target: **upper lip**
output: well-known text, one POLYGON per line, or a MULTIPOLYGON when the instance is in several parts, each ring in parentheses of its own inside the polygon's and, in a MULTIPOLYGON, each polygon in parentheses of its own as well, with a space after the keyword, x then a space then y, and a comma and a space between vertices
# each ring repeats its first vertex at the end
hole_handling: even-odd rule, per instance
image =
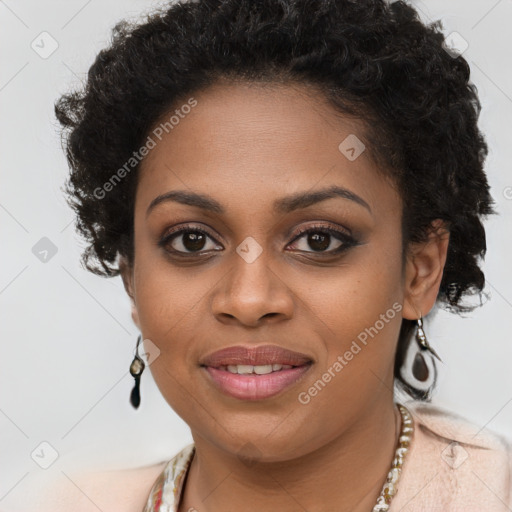
POLYGON ((212 353, 204 357, 199 363, 203 366, 216 367, 230 365, 262 365, 277 364, 299 366, 312 362, 311 358, 303 353, 292 351, 276 345, 265 345, 256 347, 232 346, 212 353))

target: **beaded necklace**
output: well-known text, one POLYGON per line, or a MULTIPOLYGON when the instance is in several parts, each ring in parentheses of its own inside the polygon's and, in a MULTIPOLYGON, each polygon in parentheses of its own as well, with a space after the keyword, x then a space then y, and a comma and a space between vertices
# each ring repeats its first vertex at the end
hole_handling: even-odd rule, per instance
POLYGON ((396 495, 398 488, 398 481, 400 477, 404 460, 410 446, 414 429, 411 413, 402 404, 397 404, 402 418, 402 425, 398 443, 392 465, 377 501, 376 505, 373 507, 372 512, 388 512, 392 499, 396 495))

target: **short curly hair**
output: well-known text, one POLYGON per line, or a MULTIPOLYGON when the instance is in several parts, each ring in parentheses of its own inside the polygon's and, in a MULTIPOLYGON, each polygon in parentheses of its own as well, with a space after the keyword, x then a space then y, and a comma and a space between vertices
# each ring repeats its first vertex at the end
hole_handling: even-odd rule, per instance
MULTIPOLYGON (((89 244, 81 258, 88 271, 107 277, 120 275, 118 255, 123 255, 132 265, 134 254, 133 214, 139 164, 103 199, 97 192, 141 145, 156 122, 182 99, 223 79, 298 84, 314 87, 340 114, 361 119, 368 130, 361 136, 371 157, 396 183, 403 201, 403 245, 424 241, 434 219, 443 219, 450 232, 448 252, 437 303, 452 312, 460 313, 476 307, 461 303, 463 296, 482 292, 485 281, 478 262, 486 253, 485 233, 481 218, 495 212, 483 166, 489 149, 477 125, 481 107, 466 59, 447 50, 440 20, 426 26, 414 9, 403 1, 365 0, 183 0, 151 13, 143 22, 120 22, 114 27, 110 44, 97 55, 83 88, 61 96, 54 105, 71 173, 65 187, 68 203, 77 214, 77 229, 89 244)), ((403 319, 395 363, 395 377, 401 382, 399 370, 415 322, 403 319)), ((402 383, 413 396, 425 399, 402 383)))

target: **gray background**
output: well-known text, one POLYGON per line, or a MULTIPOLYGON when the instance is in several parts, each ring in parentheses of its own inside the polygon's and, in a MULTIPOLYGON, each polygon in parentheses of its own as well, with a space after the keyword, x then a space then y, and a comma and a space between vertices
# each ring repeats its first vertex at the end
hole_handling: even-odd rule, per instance
MULTIPOLYGON (((102 279, 84 270, 78 261, 84 245, 74 230, 72 213, 60 192, 68 169, 60 144, 52 106, 56 98, 82 80, 98 51, 108 43, 111 27, 122 18, 136 18, 162 4, 148 0, 15 2, 0 0, 1 42, 0 92, 1 160, 0 215, 2 229, 0 293, 1 328, 0 413, 0 511, 21 510, 36 482, 76 466, 133 467, 168 459, 192 439, 186 425, 175 415, 160 394, 148 370, 142 377, 142 405, 136 412, 127 401, 134 381, 128 373, 138 332, 130 317, 130 306, 120 278, 102 279), (32 249, 48 243, 45 236, 57 250, 42 263, 32 249), (46 30, 59 47, 44 59, 40 53, 51 49, 51 38, 39 35, 46 30)), ((512 269, 510 264, 512 213, 512 147, 508 122, 512 117, 511 31, 512 1, 454 0, 414 2, 424 20, 442 18, 446 36, 456 30, 470 44, 463 55, 468 61, 484 107, 479 122, 491 148, 486 167, 499 214, 487 220, 488 252, 484 266, 490 300, 464 319, 440 310, 425 326, 428 338, 444 360, 434 402, 507 436, 512 436, 512 269)))

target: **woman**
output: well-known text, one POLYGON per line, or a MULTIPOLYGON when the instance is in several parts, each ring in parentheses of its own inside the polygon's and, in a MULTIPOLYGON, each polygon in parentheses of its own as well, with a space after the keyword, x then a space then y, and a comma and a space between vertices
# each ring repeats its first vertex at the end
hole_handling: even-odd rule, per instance
POLYGON ((130 402, 138 408, 140 375, 148 365, 166 401, 190 427, 194 442, 169 461, 125 475, 89 488, 83 510, 96 510, 100 499, 105 510, 164 511, 297 510, 320 511, 504 511, 512 508, 510 447, 507 441, 427 404, 435 382, 437 355, 423 327, 423 319, 438 305, 456 313, 470 309, 463 297, 483 291, 484 277, 478 263, 486 248, 482 218, 494 212, 483 165, 488 149, 477 123, 480 106, 465 59, 446 49, 439 25, 425 26, 406 3, 380 1, 202 0, 176 3, 139 25, 118 24, 111 47, 101 51, 89 72, 87 88, 61 97, 55 109, 63 128, 71 174, 66 191, 78 217, 78 229, 89 243, 83 261, 87 269, 103 277, 121 275, 132 304, 132 318, 140 330, 137 354, 129 370, 136 379, 130 402), (414 400, 395 402, 394 385, 408 392, 414 400))

